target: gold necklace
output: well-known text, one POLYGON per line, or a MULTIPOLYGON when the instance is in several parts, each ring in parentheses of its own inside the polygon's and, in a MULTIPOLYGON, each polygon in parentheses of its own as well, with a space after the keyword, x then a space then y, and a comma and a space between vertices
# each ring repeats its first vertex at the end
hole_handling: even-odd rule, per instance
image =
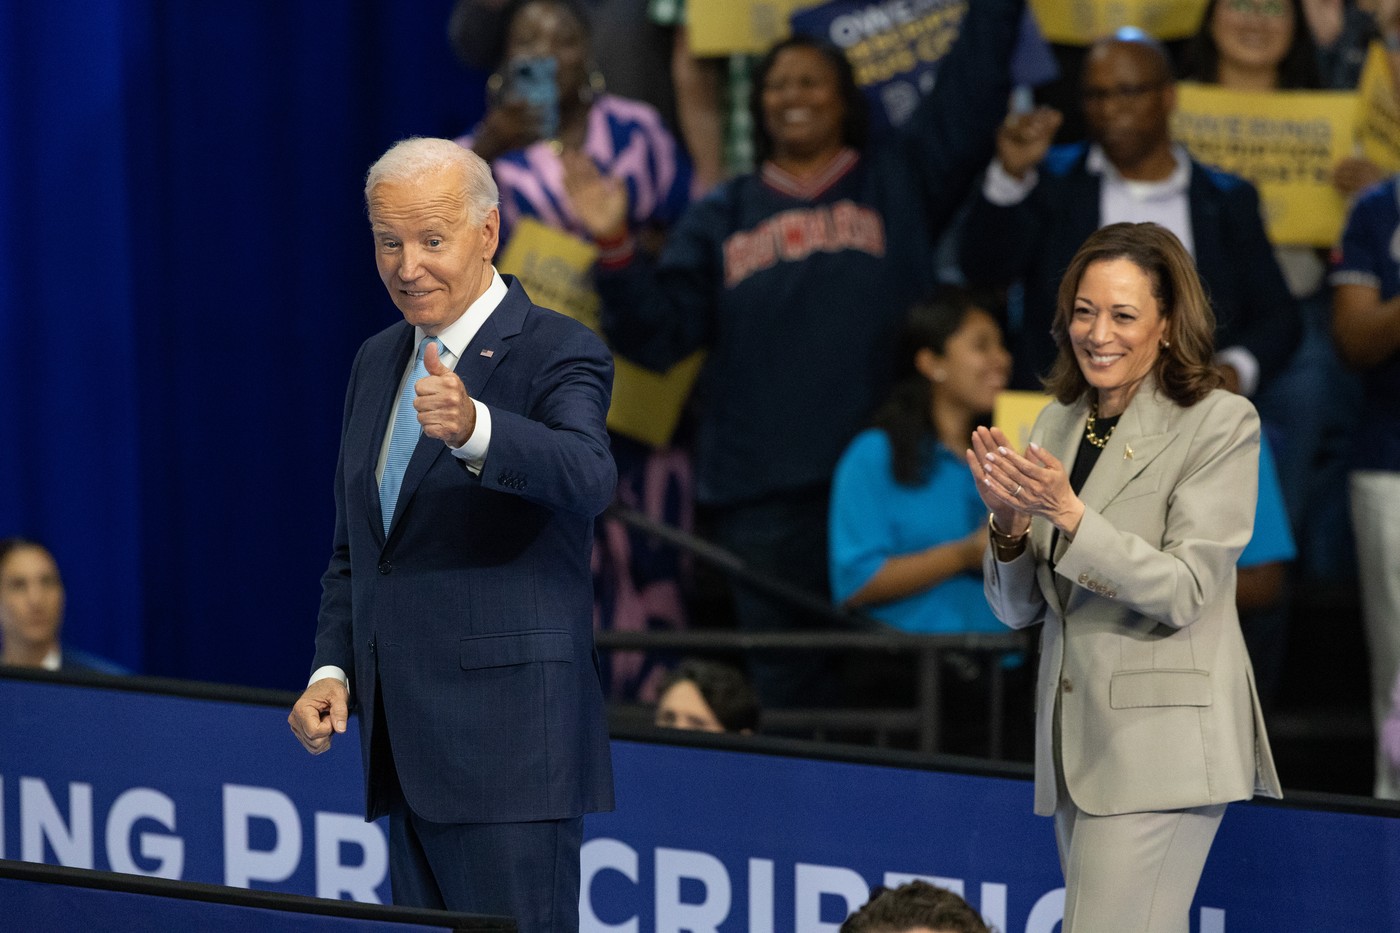
POLYGON ((1086 420, 1085 431, 1085 439, 1096 448, 1103 449, 1111 437, 1116 427, 1116 423, 1110 427, 1105 435, 1100 438, 1095 432, 1096 418, 1098 411, 1096 401, 1091 406, 1086 420))

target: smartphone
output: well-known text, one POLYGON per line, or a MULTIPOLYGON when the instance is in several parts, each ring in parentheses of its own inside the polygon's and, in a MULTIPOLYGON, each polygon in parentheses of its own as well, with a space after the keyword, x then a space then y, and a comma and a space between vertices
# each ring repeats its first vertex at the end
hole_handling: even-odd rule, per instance
POLYGON ((551 57, 525 57, 512 60, 509 66, 506 93, 508 97, 522 99, 537 112, 540 120, 539 130, 542 139, 551 139, 558 133, 559 115, 557 84, 557 61, 551 57))

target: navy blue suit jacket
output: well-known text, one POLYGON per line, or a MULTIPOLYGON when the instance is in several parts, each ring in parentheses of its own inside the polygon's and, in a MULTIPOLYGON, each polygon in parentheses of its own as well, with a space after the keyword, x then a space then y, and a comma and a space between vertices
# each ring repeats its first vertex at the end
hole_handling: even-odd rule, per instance
MULTIPOLYGON (((1039 182, 1023 202, 1007 207, 993 205, 977 192, 962 237, 960 263, 970 285, 1004 287, 1021 280, 1025 287, 1024 316, 1020 327, 1007 335, 1014 361, 1013 387, 1039 390, 1039 377, 1047 373, 1058 352, 1050 333, 1058 288, 1064 272, 1083 241, 1100 226, 1100 176, 1086 170, 1088 146, 1082 143, 1054 148, 1039 167, 1039 182)), ((1248 181, 1192 160, 1188 197, 1196 266, 1217 318, 1216 349, 1241 345, 1259 361, 1261 386, 1285 367, 1301 339, 1301 316, 1280 270, 1264 228, 1257 191, 1248 181)))
POLYGON ((603 702, 592 636, 592 520, 611 501, 617 477, 605 427, 613 373, 612 358, 600 339, 578 322, 533 304, 519 283, 507 276, 508 293, 464 351, 455 369, 471 395, 491 409, 493 437, 479 477, 438 440, 422 436, 411 458, 386 540, 374 471, 400 380, 414 349, 414 328, 402 321, 365 341, 355 360, 347 394, 335 487, 336 516, 333 555, 325 573, 313 668, 331 664, 350 672, 353 707, 359 712, 366 779, 366 813, 371 820, 387 812, 385 731, 406 803, 420 816, 438 822, 515 822, 570 818, 612 806, 612 778, 603 702))

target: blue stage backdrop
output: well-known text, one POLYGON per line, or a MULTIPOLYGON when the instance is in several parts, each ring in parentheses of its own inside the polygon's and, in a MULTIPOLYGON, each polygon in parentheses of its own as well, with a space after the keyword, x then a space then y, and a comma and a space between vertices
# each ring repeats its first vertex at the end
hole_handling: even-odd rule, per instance
POLYGON ((70 641, 149 673, 291 688, 304 683, 332 523, 331 479, 348 368, 359 342, 398 317, 375 274, 362 201, 363 172, 377 154, 403 135, 454 135, 467 129, 483 109, 482 80, 453 59, 444 28, 453 0, 335 2, 280 0, 214 4, 129 0, 5 4, 0 15, 0 364, 0 535, 36 534, 53 544, 68 585, 70 641))
MULTIPOLYGON (((1004 933, 1057 933, 1064 899, 1049 820, 1031 815, 1031 784, 1026 778, 933 771, 893 757, 885 765, 795 757, 799 745, 700 738, 694 746, 615 740, 618 811, 587 818, 583 858, 582 930, 594 933, 835 933, 846 912, 863 902, 870 886, 922 875, 959 890, 1004 933)), ((360 766, 355 726, 325 755, 313 759, 291 738, 285 708, 0 678, 0 857, 313 895, 383 901, 387 896, 387 844, 382 826, 360 820, 360 766)), ((1349 798, 1313 798, 1292 804, 1244 804, 1231 807, 1210 858, 1193 913, 1194 933, 1378 933, 1400 929, 1400 807, 1348 813, 1349 798)))

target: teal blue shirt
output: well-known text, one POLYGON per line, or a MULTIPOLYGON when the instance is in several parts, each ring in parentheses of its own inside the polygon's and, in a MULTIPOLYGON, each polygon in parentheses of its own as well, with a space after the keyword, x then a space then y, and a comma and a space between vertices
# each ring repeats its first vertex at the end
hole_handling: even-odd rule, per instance
MULTIPOLYGON (((885 431, 870 428, 856 437, 842 455, 834 474, 830 518, 830 571, 833 599, 840 604, 865 585, 888 559, 964 538, 987 523, 987 513, 963 459, 939 443, 929 479, 915 488, 894 482, 891 447, 885 431)), ((956 575, 924 591, 894 601, 863 607, 869 614, 897 628, 918 633, 1006 632, 986 603, 980 570, 956 575)))

